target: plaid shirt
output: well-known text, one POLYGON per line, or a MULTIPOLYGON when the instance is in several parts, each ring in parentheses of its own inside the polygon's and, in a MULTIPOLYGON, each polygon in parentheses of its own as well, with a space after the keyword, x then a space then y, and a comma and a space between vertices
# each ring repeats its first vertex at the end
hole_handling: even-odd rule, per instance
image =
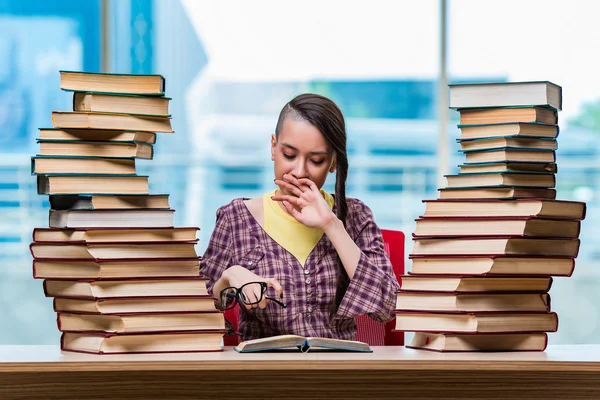
MULTIPOLYGON (((207 284, 210 294, 215 283, 226 269, 233 265, 240 265, 263 277, 276 278, 283 287, 283 300, 287 305, 286 309, 272 302, 264 309, 257 308, 248 310, 240 306, 239 331, 243 340, 286 334, 292 334, 353 340, 356 332, 355 317, 365 314, 378 321, 383 322, 393 319, 398 285, 389 260, 385 252, 381 232, 374 220, 371 210, 359 200, 348 198, 347 231, 361 250, 361 256, 353 278, 335 316, 330 318, 330 308, 335 296, 337 280, 336 251, 325 234, 309 255, 304 266, 266 233, 251 214, 241 199, 236 199, 217 210, 217 222, 206 251, 200 262, 201 274, 208 279, 207 284)), ((269 288, 271 297, 275 295, 273 289, 269 288)))

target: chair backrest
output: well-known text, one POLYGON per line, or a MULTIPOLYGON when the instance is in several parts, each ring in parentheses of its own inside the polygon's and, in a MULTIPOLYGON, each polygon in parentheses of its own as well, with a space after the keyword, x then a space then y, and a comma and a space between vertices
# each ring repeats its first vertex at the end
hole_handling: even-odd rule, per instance
MULTIPOLYGON (((404 332, 394 332, 395 326, 395 320, 385 323, 378 322, 365 315, 363 315, 356 318, 357 329, 356 340, 365 342, 372 346, 400 346, 404 345, 404 332)), ((391 230, 382 230, 385 251, 390 259, 395 277, 400 282, 400 276, 404 274, 405 237, 403 232, 391 230)))
MULTIPOLYGON (((404 336, 403 332, 394 332, 395 324, 394 320, 387 323, 380 323, 365 315, 356 318, 357 327, 356 340, 365 342, 372 346, 389 346, 393 345, 400 346, 404 344, 404 336)), ((385 250, 390 259, 395 277, 400 281, 400 276, 404 274, 405 237, 403 232, 391 230, 382 230, 385 250)), ((238 326, 239 310, 237 306, 236 308, 224 312, 225 317, 232 325, 237 332, 238 326)), ((236 346, 239 342, 239 336, 224 336, 224 346, 236 346)))

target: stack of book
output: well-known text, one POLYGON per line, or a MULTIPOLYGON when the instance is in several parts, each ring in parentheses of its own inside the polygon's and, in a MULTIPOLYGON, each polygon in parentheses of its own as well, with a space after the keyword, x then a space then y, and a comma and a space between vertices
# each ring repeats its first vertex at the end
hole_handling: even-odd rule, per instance
POLYGON ((585 216, 586 203, 556 200, 555 181, 558 126, 557 111, 561 109, 561 88, 549 82, 454 85, 450 87, 450 106, 460 112, 460 147, 466 158, 457 175, 447 175, 448 186, 440 189, 440 199, 425 200, 426 208, 424 215, 416 220, 411 273, 403 279, 397 298, 396 330, 416 332, 410 347, 442 351, 521 351, 544 350, 547 344, 547 333, 558 330, 558 317, 551 309, 549 290, 554 276, 570 276, 574 268, 574 260, 578 253, 580 225, 585 216))
POLYGON ((199 259, 195 249, 198 228, 175 228, 167 194, 149 194, 148 177, 136 174, 135 158, 151 159, 157 132, 172 132, 168 110, 169 98, 164 97, 164 77, 157 75, 117 75, 61 71, 61 89, 73 92, 73 112, 52 112, 53 128, 40 129, 40 153, 32 158, 32 174, 37 175, 38 194, 50 195, 49 228, 35 228, 31 245, 34 278, 44 279, 43 286, 46 296, 52 297, 63 350, 105 354, 116 353, 219 351, 225 326, 223 314, 216 310, 214 301, 207 292, 205 281, 199 275, 199 259))

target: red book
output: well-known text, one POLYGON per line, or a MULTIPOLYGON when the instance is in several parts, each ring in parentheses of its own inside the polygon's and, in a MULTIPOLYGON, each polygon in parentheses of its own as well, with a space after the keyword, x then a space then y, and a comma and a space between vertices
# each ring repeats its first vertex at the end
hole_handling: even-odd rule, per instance
POLYGON ((410 275, 449 275, 460 276, 464 275, 479 276, 499 275, 504 276, 571 276, 574 270, 575 262, 574 257, 554 257, 530 255, 517 256, 513 255, 430 255, 424 256, 411 254, 409 258, 413 261, 410 275))
POLYGON ((547 348, 548 338, 546 333, 493 334, 465 334, 443 333, 416 332, 411 343, 405 347, 409 348, 442 352, 483 352, 500 351, 504 352, 511 351, 543 351, 547 348))
POLYGON ((547 293, 550 289, 553 281, 552 277, 546 276, 541 277, 497 276, 459 276, 437 275, 424 276, 422 275, 404 275, 400 277, 400 292, 428 293, 547 293))
POLYGON ((34 228, 33 235, 33 242, 67 242, 74 243, 131 242, 135 243, 152 242, 193 242, 197 239, 196 235, 199 228, 195 227, 162 228, 160 227, 138 228, 130 228, 120 227, 118 228, 78 228, 66 229, 44 228, 34 228))
POLYGON ((209 296, 205 278, 197 276, 188 277, 160 279, 149 279, 103 280, 76 281, 70 280, 44 280, 43 285, 44 294, 48 297, 52 297, 64 299, 96 300, 109 299, 146 299, 154 297, 169 297, 175 294, 180 298, 209 296))
POLYGON ((558 327, 558 315, 553 312, 526 312, 510 313, 502 312, 452 313, 430 312, 403 312, 396 312, 396 325, 395 329, 400 331, 423 332, 452 333, 521 333, 544 332, 555 332, 558 327))
POLYGON ((98 332, 121 333, 148 333, 157 332, 180 331, 225 330, 225 320, 223 314, 215 309, 211 312, 143 313, 113 314, 109 315, 97 314, 57 313, 57 321, 58 329, 62 332, 98 332))
POLYGON ((212 331, 199 331, 131 334, 97 333, 78 333, 66 332, 61 335, 61 350, 66 351, 96 354, 119 354, 142 353, 170 353, 193 352, 222 351, 221 341, 226 330, 214 330, 212 331))
POLYGON ((98 260, 131 259, 161 259, 192 258, 197 257, 195 246, 198 240, 196 239, 192 241, 179 241, 144 243, 145 242, 88 242, 84 243, 56 242, 34 242, 30 244, 30 251, 35 259, 68 259, 89 260, 93 261, 98 260))
POLYGON ((192 258, 164 259, 114 259, 110 260, 80 259, 37 259, 33 261, 33 278, 40 279, 81 280, 94 280, 98 279, 107 280, 135 280, 153 278, 199 277, 200 273, 199 260, 196 256, 192 258))

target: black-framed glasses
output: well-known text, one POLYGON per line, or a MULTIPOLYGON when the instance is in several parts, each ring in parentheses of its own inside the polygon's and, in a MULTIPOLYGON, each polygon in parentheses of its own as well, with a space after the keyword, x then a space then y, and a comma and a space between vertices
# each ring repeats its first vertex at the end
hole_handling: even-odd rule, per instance
POLYGON ((239 288, 233 287, 228 287, 220 291, 220 296, 221 308, 224 310, 228 310, 234 308, 236 304, 240 303, 246 305, 255 305, 261 302, 265 298, 276 303, 281 307, 286 308, 286 304, 272 297, 267 296, 266 293, 269 285, 265 282, 249 282, 239 288))

